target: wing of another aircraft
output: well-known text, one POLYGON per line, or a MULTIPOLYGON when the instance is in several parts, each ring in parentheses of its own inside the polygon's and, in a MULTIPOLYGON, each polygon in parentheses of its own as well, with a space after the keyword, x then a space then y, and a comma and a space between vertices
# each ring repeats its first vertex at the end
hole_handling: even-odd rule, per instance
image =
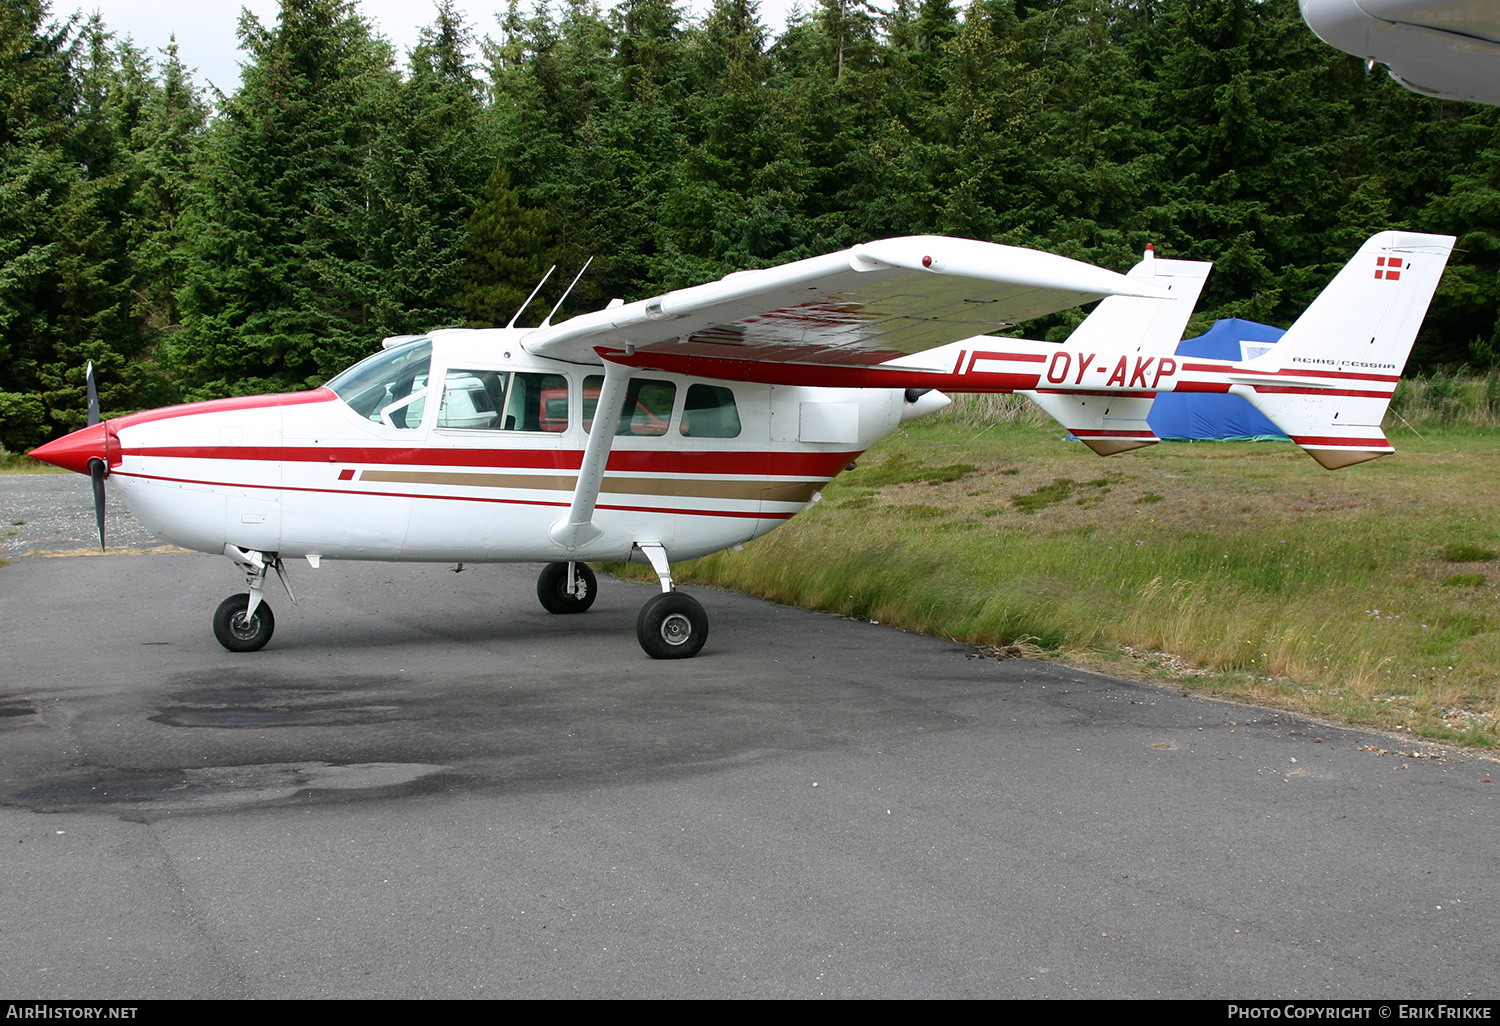
POLYGON ((1425 95, 1500 105, 1500 0, 1298 0, 1306 23, 1323 41, 1345 52, 1387 65, 1392 76, 1405 87, 1425 95))
POLYGON ((733 273, 722 280, 583 315, 527 335, 521 344, 531 354, 582 363, 599 364, 601 349, 627 351, 636 367, 651 366, 651 354, 682 358, 865 369, 898 356, 990 332, 1015 323, 1113 295, 1172 299, 1166 288, 1057 255, 1014 247, 939 236, 916 236, 883 240, 773 268, 733 273))

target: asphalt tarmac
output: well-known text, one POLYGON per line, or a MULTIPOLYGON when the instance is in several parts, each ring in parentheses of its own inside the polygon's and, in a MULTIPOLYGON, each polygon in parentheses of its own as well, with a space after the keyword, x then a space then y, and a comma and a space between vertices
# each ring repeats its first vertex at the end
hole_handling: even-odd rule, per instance
MULTIPOLYGON (((1500 993, 1500 899, 1493 762, 1368 733, 1033 661, 988 659, 956 644, 700 589, 713 626, 706 650, 693 661, 653 662, 636 646, 633 619, 651 589, 606 578, 589 614, 549 617, 534 598, 536 567, 343 564, 291 568, 299 604, 271 585, 278 631, 266 651, 234 656, 213 641, 209 615, 243 580, 224 558, 189 554, 17 558, 0 570, 0 843, 9 847, 0 894, 0 998, 865 997, 1493 998, 1500 993)), ((86 480, 0 478, 0 512, 29 509, 27 552, 85 550, 92 525, 86 480), (83 510, 81 540, 48 519, 47 504, 73 484, 83 510)))

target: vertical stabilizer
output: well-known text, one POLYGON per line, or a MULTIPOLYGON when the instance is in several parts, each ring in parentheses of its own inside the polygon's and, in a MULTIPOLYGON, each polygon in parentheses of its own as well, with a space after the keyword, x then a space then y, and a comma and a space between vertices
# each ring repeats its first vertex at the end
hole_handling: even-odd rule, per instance
POLYGON ((1332 470, 1393 452, 1380 425, 1455 241, 1453 237, 1389 231, 1371 237, 1269 352, 1233 369, 1231 392, 1246 398, 1324 467, 1332 470))
POLYGON ((1205 262, 1158 259, 1148 250, 1145 258, 1127 273, 1127 277, 1146 280, 1169 290, 1170 300, 1125 296, 1113 296, 1103 299, 1068 339, 1066 345, 1072 347, 1115 350, 1134 347, 1143 352, 1173 353, 1187 327, 1212 264, 1205 262))
MULTIPOLYGON (((1080 353, 1097 351, 1172 354, 1184 333, 1212 263, 1157 259, 1149 248, 1142 261, 1129 271, 1127 277, 1148 280, 1169 290, 1170 300, 1113 295, 1100 302, 1063 345, 1080 353)), ((1097 454, 1108 455, 1150 445, 1160 441, 1147 422, 1155 393, 1125 394, 1102 394, 1095 390, 1061 387, 1022 392, 1097 454)))

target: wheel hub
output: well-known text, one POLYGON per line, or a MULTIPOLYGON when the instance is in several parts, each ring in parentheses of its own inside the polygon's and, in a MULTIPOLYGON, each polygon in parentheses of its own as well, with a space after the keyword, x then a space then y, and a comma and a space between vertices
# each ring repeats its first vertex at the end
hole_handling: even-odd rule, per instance
POLYGON ((662 639, 669 645, 678 646, 685 644, 690 640, 692 633, 691 621, 684 615, 680 613, 672 613, 663 620, 660 631, 662 639))

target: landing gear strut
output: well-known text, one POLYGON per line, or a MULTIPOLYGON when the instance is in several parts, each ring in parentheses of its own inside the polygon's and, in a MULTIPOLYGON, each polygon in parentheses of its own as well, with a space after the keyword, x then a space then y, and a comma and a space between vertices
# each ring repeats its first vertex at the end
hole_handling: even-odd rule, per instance
POLYGON ((581 613, 590 608, 597 594, 597 578, 591 569, 582 562, 555 562, 547 565, 538 577, 537 593, 542 606, 549 612, 556 614, 581 613))

